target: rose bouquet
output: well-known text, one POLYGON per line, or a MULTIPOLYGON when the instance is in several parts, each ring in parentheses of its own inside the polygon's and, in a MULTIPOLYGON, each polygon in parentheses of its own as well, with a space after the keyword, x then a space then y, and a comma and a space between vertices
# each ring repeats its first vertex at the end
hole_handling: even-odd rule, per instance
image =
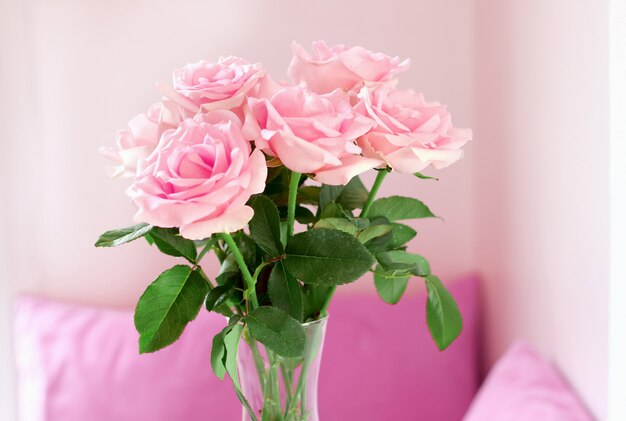
POLYGON ((427 324, 437 348, 444 350, 461 332, 462 320, 454 300, 439 279, 431 273, 426 258, 409 252, 406 245, 417 233, 402 221, 435 216, 423 202, 411 197, 375 198, 384 178, 391 170, 421 179, 431 178, 420 173, 425 167, 444 168, 462 157, 461 147, 472 137, 471 130, 454 128, 446 107, 413 91, 396 89, 397 74, 407 69, 409 62, 361 48, 317 42, 311 55, 294 42, 294 57, 287 71, 292 83, 275 83, 261 66, 232 56, 213 63, 202 61, 174 70, 172 86, 157 85, 163 97, 146 112, 137 116, 117 135, 117 148, 102 150, 117 163, 108 169, 111 175, 133 178, 128 194, 137 208, 134 226, 104 233, 95 245, 108 248, 142 238, 165 254, 181 258, 181 263, 160 274, 139 299, 135 314, 140 353, 153 352, 174 343, 202 308, 225 315, 226 327, 212 339, 211 367, 219 378, 229 375, 247 420, 317 420, 316 384, 329 303, 338 285, 351 283, 371 270, 379 296, 390 305, 399 301, 411 276, 424 278, 428 291, 427 324), (220 270, 210 277, 201 266, 204 257, 213 251, 220 263, 220 270), (378 172, 372 188, 367 190, 358 175, 371 170, 378 172))

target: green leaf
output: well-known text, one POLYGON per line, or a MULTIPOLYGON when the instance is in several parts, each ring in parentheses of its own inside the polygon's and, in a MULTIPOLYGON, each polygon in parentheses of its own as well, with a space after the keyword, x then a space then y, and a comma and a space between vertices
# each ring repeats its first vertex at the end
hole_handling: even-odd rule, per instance
POLYGON ((322 210, 331 203, 335 202, 343 190, 345 186, 340 186, 322 185, 320 190, 319 199, 319 206, 322 210))
MULTIPOLYGON (((297 205, 295 209, 295 220, 302 224, 308 224, 313 222, 316 220, 315 216, 310 209, 302 206, 297 205)), ((288 212, 287 206, 282 206, 278 208, 281 220, 286 221, 288 212)))
POLYGON ((228 373, 233 385, 233 387, 239 400, 248 412, 252 421, 259 421, 255 414, 249 403, 241 391, 241 385, 239 380, 236 362, 236 358, 243 328, 241 324, 238 323, 240 319, 237 315, 232 317, 228 326, 214 337, 211 358, 212 367, 217 376, 221 379, 228 373))
POLYGON ((240 402, 247 411, 250 417, 251 421, 258 421, 258 419, 252 408, 240 389, 233 382, 233 386, 236 394, 240 402))
POLYGON ((303 298, 301 288, 299 283, 286 269, 282 261, 278 261, 272 269, 268 281, 268 292, 272 305, 284 311, 296 320, 303 321, 303 298))
POLYGON ((290 316, 285 312, 275 307, 261 306, 247 314, 245 318, 252 336, 262 343, 269 349, 284 357, 291 358, 298 358, 303 356, 306 344, 306 336, 302 324, 290 316))
POLYGON ((254 215, 249 224, 250 236, 263 251, 273 257, 280 256, 283 252, 283 246, 280 239, 280 219, 277 207, 270 199, 265 196, 259 195, 253 201, 251 205, 254 211, 254 215))
POLYGON ((430 275, 430 267, 428 262, 423 256, 408 253, 402 250, 395 250, 391 251, 378 253, 376 257, 385 270, 401 270, 409 272, 417 276, 421 276, 421 277, 430 275))
POLYGON ((219 285, 214 288, 210 290, 205 300, 205 306, 208 311, 214 311, 218 307, 226 302, 233 294, 234 290, 234 286, 232 285, 219 285))
POLYGON ((226 352, 224 345, 224 334, 222 330, 214 336, 212 341, 211 358, 211 364, 214 374, 221 380, 223 380, 226 373, 226 369, 224 365, 224 357, 226 352))
POLYGON ((304 224, 308 224, 313 222, 316 220, 315 216, 310 209, 307 208, 302 206, 296 206, 295 211, 295 220, 299 223, 304 224))
POLYGON ((375 201, 372 205, 368 214, 368 217, 372 218, 379 217, 385 217, 391 221, 410 219, 426 218, 431 217, 436 217, 423 202, 417 199, 399 196, 391 196, 393 197, 382 198, 375 201))
POLYGON ((359 233, 357 237, 360 242, 364 244, 375 238, 380 237, 392 231, 392 225, 374 225, 365 229, 359 233))
MULTIPOLYGON (((364 243, 365 247, 374 255, 379 252, 386 251, 390 249, 389 244, 392 238, 392 232, 387 233, 382 235, 371 239, 366 243, 364 243)), ((386 218, 382 217, 377 217, 371 221, 370 227, 374 226, 383 225, 391 225, 390 221, 386 218)))
POLYGON ((126 228, 108 231, 102 234, 98 239, 95 244, 96 247, 113 247, 133 241, 146 235, 153 226, 142 223, 135 225, 126 228))
POLYGON ((355 225, 344 218, 339 218, 333 217, 319 220, 315 225, 314 228, 327 228, 334 229, 345 232, 351 235, 356 235, 357 229, 355 225))
POLYGON ((320 194, 321 188, 317 186, 304 186, 299 189, 297 197, 298 197, 298 201, 302 204, 317 205, 319 204, 320 194))
POLYGON ((243 301, 243 281, 241 273, 237 267, 237 271, 226 271, 219 274, 215 279, 218 286, 215 289, 219 287, 224 287, 214 293, 212 289, 204 302, 208 311, 213 311, 224 315, 228 317, 232 315, 231 307, 243 301), (224 297, 209 297, 211 294, 220 294, 224 291, 224 297), (217 300, 212 309, 209 308, 213 299, 217 299, 217 300))
MULTIPOLYGON (((247 267, 251 273, 263 262, 263 253, 252 238, 241 231, 232 236, 243 257, 247 267)), ((219 274, 232 271, 239 273, 240 269, 232 252, 228 247, 225 250, 227 254, 222 263, 219 274)))
POLYGON ((302 286, 304 314, 303 320, 313 319, 317 319, 320 314, 322 308, 326 302, 328 295, 334 290, 332 286, 315 284, 306 284, 302 286))
POLYGON ((395 304, 399 301, 406 289, 409 280, 409 276, 397 276, 389 274, 393 276, 388 276, 387 273, 374 271, 374 280, 376 289, 380 297, 388 304, 395 304))
POLYGON ((142 354, 159 350, 173 343, 179 338, 188 322, 194 320, 198 313, 208 291, 208 286, 199 274, 186 265, 178 265, 161 273, 142 295, 137 305, 134 318, 135 327, 139 333, 139 349, 142 354))
POLYGON ((359 209, 362 208, 367 200, 369 193, 358 176, 354 176, 335 199, 337 203, 341 204, 344 209, 349 210, 359 209))
POLYGON ((461 315, 455 300, 436 275, 425 277, 428 295, 426 314, 427 322, 431 335, 440 351, 444 350, 461 334, 463 322, 461 315))
POLYGON ((153 227, 149 234, 160 251, 165 254, 176 257, 183 257, 192 263, 194 263, 197 256, 197 250, 195 242, 179 235, 177 228, 167 228, 153 227))
POLYGON ((353 236, 337 230, 324 228, 310 230, 296 235, 288 242, 286 249, 287 257, 283 260, 288 271, 298 279, 306 283, 312 283, 334 285, 348 283, 356 280, 369 270, 375 261, 373 257, 365 247, 353 236))
POLYGON ((392 223, 392 235, 391 240, 388 245, 389 249, 394 249, 399 247, 405 244, 416 236, 417 232, 409 226, 402 224, 396 223, 392 223))
POLYGON ((319 219, 322 219, 334 217, 346 217, 344 211, 341 205, 335 202, 331 202, 325 206, 322 210, 319 215, 319 219))
POLYGON ((414 176, 421 179, 432 180, 438 181, 439 179, 434 177, 428 176, 418 172, 414 173, 414 176))
POLYGON ((370 220, 367 218, 356 217, 354 218, 349 219, 357 228, 357 230, 361 231, 369 227, 371 224, 370 220))
POLYGON ((236 315, 230 318, 227 326, 221 331, 215 335, 212 342, 211 359, 211 365, 214 372, 221 381, 226 373, 225 360, 226 351, 225 344, 225 337, 242 318, 236 315))
POLYGON ((241 388, 238 376, 236 361, 237 353, 243 327, 241 323, 233 324, 231 330, 224 334, 224 349, 225 347, 224 366, 226 371, 233 382, 238 388, 241 388))
POLYGON ((266 182, 266 186, 263 194, 269 197, 279 206, 286 205, 288 197, 288 189, 290 176, 290 172, 285 166, 278 166, 280 167, 268 168, 268 174, 266 182))
POLYGON ((151 247, 154 243, 154 241, 150 236, 149 232, 144 235, 145 240, 148 242, 148 243, 151 247))

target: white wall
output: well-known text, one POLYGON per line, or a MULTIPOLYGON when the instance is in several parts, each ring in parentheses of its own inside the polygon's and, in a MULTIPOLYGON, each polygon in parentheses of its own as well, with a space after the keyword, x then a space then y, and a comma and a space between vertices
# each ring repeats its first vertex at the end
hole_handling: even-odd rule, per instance
POLYGON ((474 145, 476 180, 476 264, 484 277, 487 360, 491 364, 517 336, 525 336, 556 362, 600 420, 607 419, 607 384, 609 212, 608 53, 608 2, 604 0, 525 0, 477 0, 476 18, 477 38, 475 116, 476 141, 474 145))
POLYGON ((609 420, 626 420, 626 360, 626 336, 623 331, 626 324, 626 307, 623 302, 626 295, 626 223, 624 217, 626 213, 626 149, 626 118, 626 50, 626 3, 619 0, 610 0, 610 107, 611 147, 610 151, 611 185, 611 234, 610 296, 609 311, 610 315, 609 334, 609 420))
MULTIPOLYGON (((14 370, 11 339, 11 304, 16 286, 11 275, 17 272, 18 266, 11 263, 15 253, 11 253, 12 245, 7 236, 11 223, 8 208, 20 206, 8 193, 9 178, 20 176, 0 169, 0 420, 10 421, 15 419, 16 396, 14 385, 14 370)), ((19 78, 24 56, 14 42, 23 34, 19 12, 14 3, 0 0, 0 93, 0 163, 0 168, 4 169, 12 167, 11 139, 20 139, 18 118, 22 115, 17 111, 25 108, 25 99, 15 82, 19 78)), ((28 86, 24 86, 21 91, 24 95, 28 93, 28 86)), ((31 162, 31 170, 37 170, 36 162, 31 162)))

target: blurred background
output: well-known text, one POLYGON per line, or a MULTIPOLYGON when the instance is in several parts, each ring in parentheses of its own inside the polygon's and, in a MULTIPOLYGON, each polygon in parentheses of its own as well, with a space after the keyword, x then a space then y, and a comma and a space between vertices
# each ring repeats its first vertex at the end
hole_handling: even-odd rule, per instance
MULTIPOLYGON (((0 289, 0 419, 14 420, 15 392, 11 352, 11 302, 16 294, 28 292, 96 306, 132 307, 148 283, 171 263, 139 241, 117 249, 97 250, 92 245, 101 231, 129 225, 134 210, 124 194, 127 180, 106 178, 98 147, 113 144, 115 132, 159 98, 153 82, 169 82, 171 69, 199 59, 215 60, 222 55, 238 55, 265 65, 276 79, 286 78, 292 39, 307 46, 314 40, 356 45, 413 60, 411 69, 401 76, 401 87, 422 91, 427 98, 448 104, 456 127, 473 127, 475 140, 466 146, 464 160, 435 174, 440 182, 418 182, 395 174, 383 188, 382 194, 409 193, 425 201, 445 222, 431 220, 417 223, 419 234, 412 247, 430 259, 434 272, 446 281, 470 272, 480 274, 484 325, 483 358, 485 371, 516 337, 525 337, 557 364, 598 419, 608 419, 608 402, 610 205, 609 143, 609 0, 428 0, 372 2, 319 0, 314 2, 266 0, 212 1, 148 1, 2 0, 0 12, 0 289)), ((368 278, 346 289, 372 289, 368 278)))

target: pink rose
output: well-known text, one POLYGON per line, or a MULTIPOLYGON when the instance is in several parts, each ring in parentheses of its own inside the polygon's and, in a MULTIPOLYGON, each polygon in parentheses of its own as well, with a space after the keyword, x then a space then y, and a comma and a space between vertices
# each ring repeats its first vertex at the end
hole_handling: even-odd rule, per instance
POLYGON ((362 84, 378 84, 382 82, 393 82, 394 74, 408 69, 409 60, 400 61, 398 57, 390 57, 381 53, 374 53, 362 47, 349 47, 341 44, 330 47, 323 41, 318 41, 313 43, 314 54, 310 54, 301 46, 295 42, 291 43, 294 56, 288 68, 288 74, 295 84, 305 83, 311 91, 318 93, 327 93, 339 88, 350 92, 354 87, 358 90, 362 84))
POLYGON ((202 61, 196 62, 174 70, 173 75, 174 89, 196 105, 201 106, 205 111, 209 111, 221 109, 226 110, 238 107, 242 104, 247 94, 257 87, 259 81, 267 72, 258 64, 251 64, 241 58, 232 56, 225 58, 220 58, 217 63, 202 61))
POLYGON ((148 157, 158 143, 161 135, 165 130, 176 128, 180 121, 187 117, 190 113, 165 97, 164 100, 151 106, 147 113, 137 115, 129 121, 128 128, 118 131, 116 139, 117 149, 109 148, 101 148, 101 153, 119 164, 114 167, 107 167, 107 172, 111 177, 120 176, 130 177, 135 175, 138 161, 148 157))
POLYGON ((460 159, 463 155, 462 146, 472 138, 472 130, 455 128, 451 125, 451 116, 444 105, 434 102, 425 102, 422 94, 416 93, 412 90, 377 89, 372 91, 365 86, 358 95, 360 102, 355 108, 376 121, 376 126, 367 134, 359 139, 358 143, 364 149, 364 155, 383 159, 391 167, 399 172, 410 174, 420 171, 431 163, 437 169, 444 168, 460 159))
POLYGON ((219 232, 233 232, 244 228, 253 216, 253 210, 245 204, 252 195, 264 191, 267 169, 263 153, 259 149, 252 152, 250 143, 242 136, 239 119, 232 113, 227 111, 216 111, 198 115, 193 119, 186 119, 175 129, 164 133, 158 146, 150 156, 141 164, 134 183, 128 191, 138 210, 134 219, 138 222, 144 222, 161 227, 179 227, 181 235, 189 239, 202 239, 219 232))
POLYGON ((346 184, 351 178, 382 163, 380 160, 360 157, 361 149, 355 143, 355 139, 367 132, 374 125, 371 120, 354 111, 346 94, 339 90, 324 95, 320 95, 310 92, 303 86, 282 88, 271 97, 261 99, 249 98, 244 127, 244 134, 255 141, 256 146, 267 154, 278 158, 290 170, 302 173, 314 173, 317 181, 327 184, 336 185, 346 184))

